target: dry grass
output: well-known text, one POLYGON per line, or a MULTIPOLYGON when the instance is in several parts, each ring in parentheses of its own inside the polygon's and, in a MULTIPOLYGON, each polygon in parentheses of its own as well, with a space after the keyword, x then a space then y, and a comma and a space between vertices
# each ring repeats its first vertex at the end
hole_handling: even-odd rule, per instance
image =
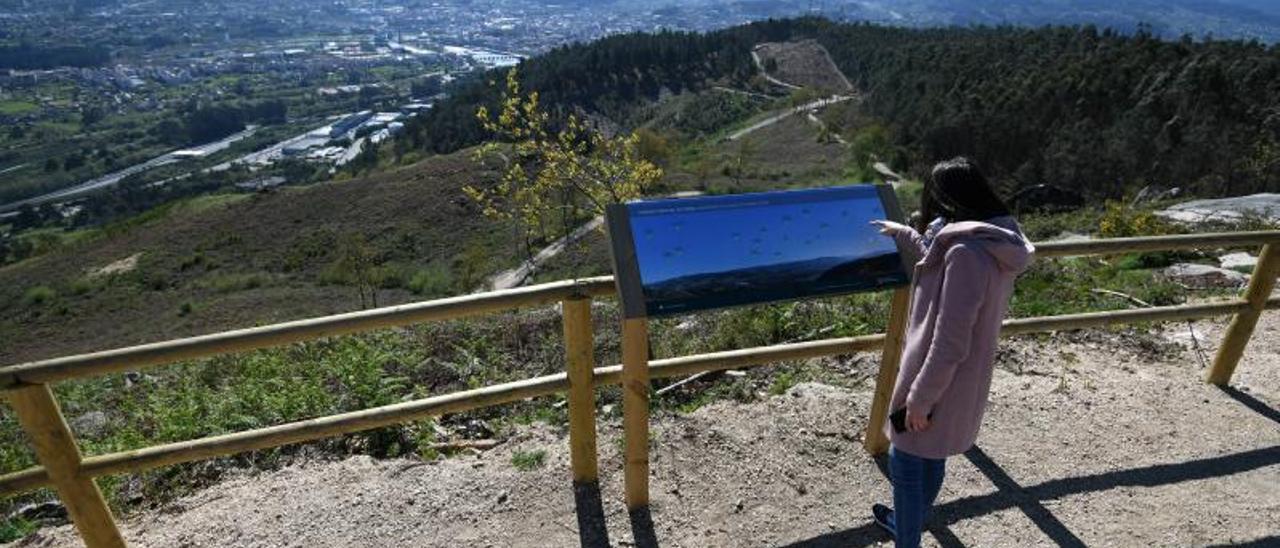
POLYGON ((363 234, 386 267, 387 279, 379 296, 380 306, 415 299, 408 286, 415 272, 433 263, 490 272, 515 261, 506 230, 481 218, 459 188, 492 179, 492 173, 476 167, 465 154, 434 158, 406 168, 369 177, 302 188, 290 188, 206 208, 171 208, 167 214, 103 231, 104 236, 0 269, 0 331, 6 343, 0 346, 0 364, 23 361, 358 309, 361 303, 354 287, 325 284, 323 274, 336 260, 342 237, 363 234), (57 297, 34 301, 23 296, 36 286, 51 288, 57 297), (127 269, 101 269, 137 257, 127 269), (87 284, 84 273, 97 269, 104 273, 87 284), (227 285, 226 280, 264 280, 259 283, 227 285), (486 264, 459 265, 465 256, 486 264), (484 253, 463 253, 478 246, 484 253))

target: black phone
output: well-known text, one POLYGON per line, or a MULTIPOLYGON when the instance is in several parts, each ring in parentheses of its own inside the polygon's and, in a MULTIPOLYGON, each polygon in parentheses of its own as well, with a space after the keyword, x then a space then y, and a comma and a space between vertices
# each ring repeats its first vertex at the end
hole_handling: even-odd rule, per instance
MULTIPOLYGON (((906 406, 896 411, 890 415, 890 420, 895 432, 900 433, 907 431, 906 420, 906 406)), ((926 417, 930 420, 932 420, 933 413, 931 413, 926 417)))

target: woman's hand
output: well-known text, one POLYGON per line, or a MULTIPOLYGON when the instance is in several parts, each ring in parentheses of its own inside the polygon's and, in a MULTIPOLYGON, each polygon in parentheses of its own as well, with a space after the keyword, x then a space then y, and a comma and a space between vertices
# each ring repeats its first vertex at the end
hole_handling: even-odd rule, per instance
POLYGON ((895 222, 887 220, 874 220, 869 223, 878 228, 881 234, 891 236, 899 232, 912 230, 908 226, 895 222))
POLYGON ((908 432, 922 432, 930 428, 931 422, 927 415, 928 414, 915 413, 908 407, 905 420, 908 432))

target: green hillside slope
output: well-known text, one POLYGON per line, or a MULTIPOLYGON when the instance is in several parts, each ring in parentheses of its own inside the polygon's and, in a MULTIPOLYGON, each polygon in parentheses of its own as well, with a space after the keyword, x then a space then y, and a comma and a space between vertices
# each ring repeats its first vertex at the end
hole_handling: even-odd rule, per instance
POLYGON ((196 199, 156 210, 139 218, 91 232, 57 251, 0 269, 0 340, 0 363, 88 351, 285 320, 359 309, 362 302, 350 272, 341 265, 355 237, 378 264, 379 305, 474 290, 486 275, 516 260, 505 229, 482 218, 462 193, 461 186, 491 180, 493 175, 463 155, 438 157, 410 167, 369 177, 272 193, 196 199), (100 273, 115 262, 118 273, 100 273))
MULTIPOLYGON (((975 155, 1009 190, 1046 182, 1075 189, 1090 197, 1116 197, 1144 183, 1179 186, 1207 194, 1236 194, 1280 188, 1280 101, 1280 49, 1242 41, 1167 42, 1142 33, 1129 36, 1090 27, 1033 29, 1001 28, 902 29, 808 18, 754 23, 699 36, 675 33, 617 36, 593 44, 564 47, 522 65, 526 87, 540 91, 549 104, 598 112, 626 125, 639 125, 633 105, 655 100, 668 91, 706 87, 715 81, 748 86, 756 75, 748 53, 753 44, 814 38, 828 50, 839 67, 867 97, 866 113, 888 129, 892 143, 908 152, 909 171, 920 174, 936 160, 958 154, 975 155)), ((496 92, 484 78, 467 85, 416 125, 408 138, 418 147, 442 152, 473 144, 484 138, 470 115, 477 105, 492 102, 496 92)))

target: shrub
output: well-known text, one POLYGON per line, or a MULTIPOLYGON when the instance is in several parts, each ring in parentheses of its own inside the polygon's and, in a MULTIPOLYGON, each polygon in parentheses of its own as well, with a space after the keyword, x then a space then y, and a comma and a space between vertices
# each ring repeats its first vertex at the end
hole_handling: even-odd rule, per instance
POLYGON ((141 283, 144 288, 154 291, 161 291, 167 289, 171 286, 171 281, 166 274, 156 272, 146 272, 141 275, 141 283))
POLYGON ((99 283, 96 279, 88 277, 81 277, 72 281, 70 285, 70 292, 76 295, 84 295, 94 291, 99 287, 99 283))
POLYGON ((1019 215, 1019 221, 1024 232, 1034 240, 1043 240, 1058 237, 1065 233, 1089 234, 1098 228, 1104 212, 1100 208, 1088 207, 1073 211, 1065 212, 1031 212, 1019 215))
POLYGON ((799 383, 799 378, 795 371, 787 370, 778 373, 775 377, 769 389, 770 395, 781 395, 785 393, 790 389, 799 383))
POLYGON ((253 273, 251 274, 231 274, 212 277, 208 282, 208 286, 218 293, 227 293, 258 288, 266 284, 270 281, 267 275, 259 273, 253 273))
POLYGON ((1174 226, 1155 215, 1152 211, 1135 209, 1121 202, 1113 201, 1108 201, 1103 214, 1098 224, 1100 237, 1110 238, 1165 235, 1177 232, 1174 226))
POLYGON ((206 258, 203 252, 197 252, 183 258, 179 265, 179 270, 185 271, 205 264, 206 258))
POLYGON ((429 297, 448 296, 453 290, 454 282, 451 271, 445 266, 440 264, 433 264, 415 273, 408 283, 408 287, 414 294, 429 297))
POLYGON ((47 286, 42 285, 29 288, 24 294, 23 299, 24 303, 30 306, 35 306, 44 305, 52 301, 56 298, 57 294, 53 289, 47 286))
POLYGON ((534 451, 516 451, 513 455, 511 460, 512 464, 517 470, 524 471, 530 471, 541 467, 545 464, 546 452, 542 450, 534 451))

